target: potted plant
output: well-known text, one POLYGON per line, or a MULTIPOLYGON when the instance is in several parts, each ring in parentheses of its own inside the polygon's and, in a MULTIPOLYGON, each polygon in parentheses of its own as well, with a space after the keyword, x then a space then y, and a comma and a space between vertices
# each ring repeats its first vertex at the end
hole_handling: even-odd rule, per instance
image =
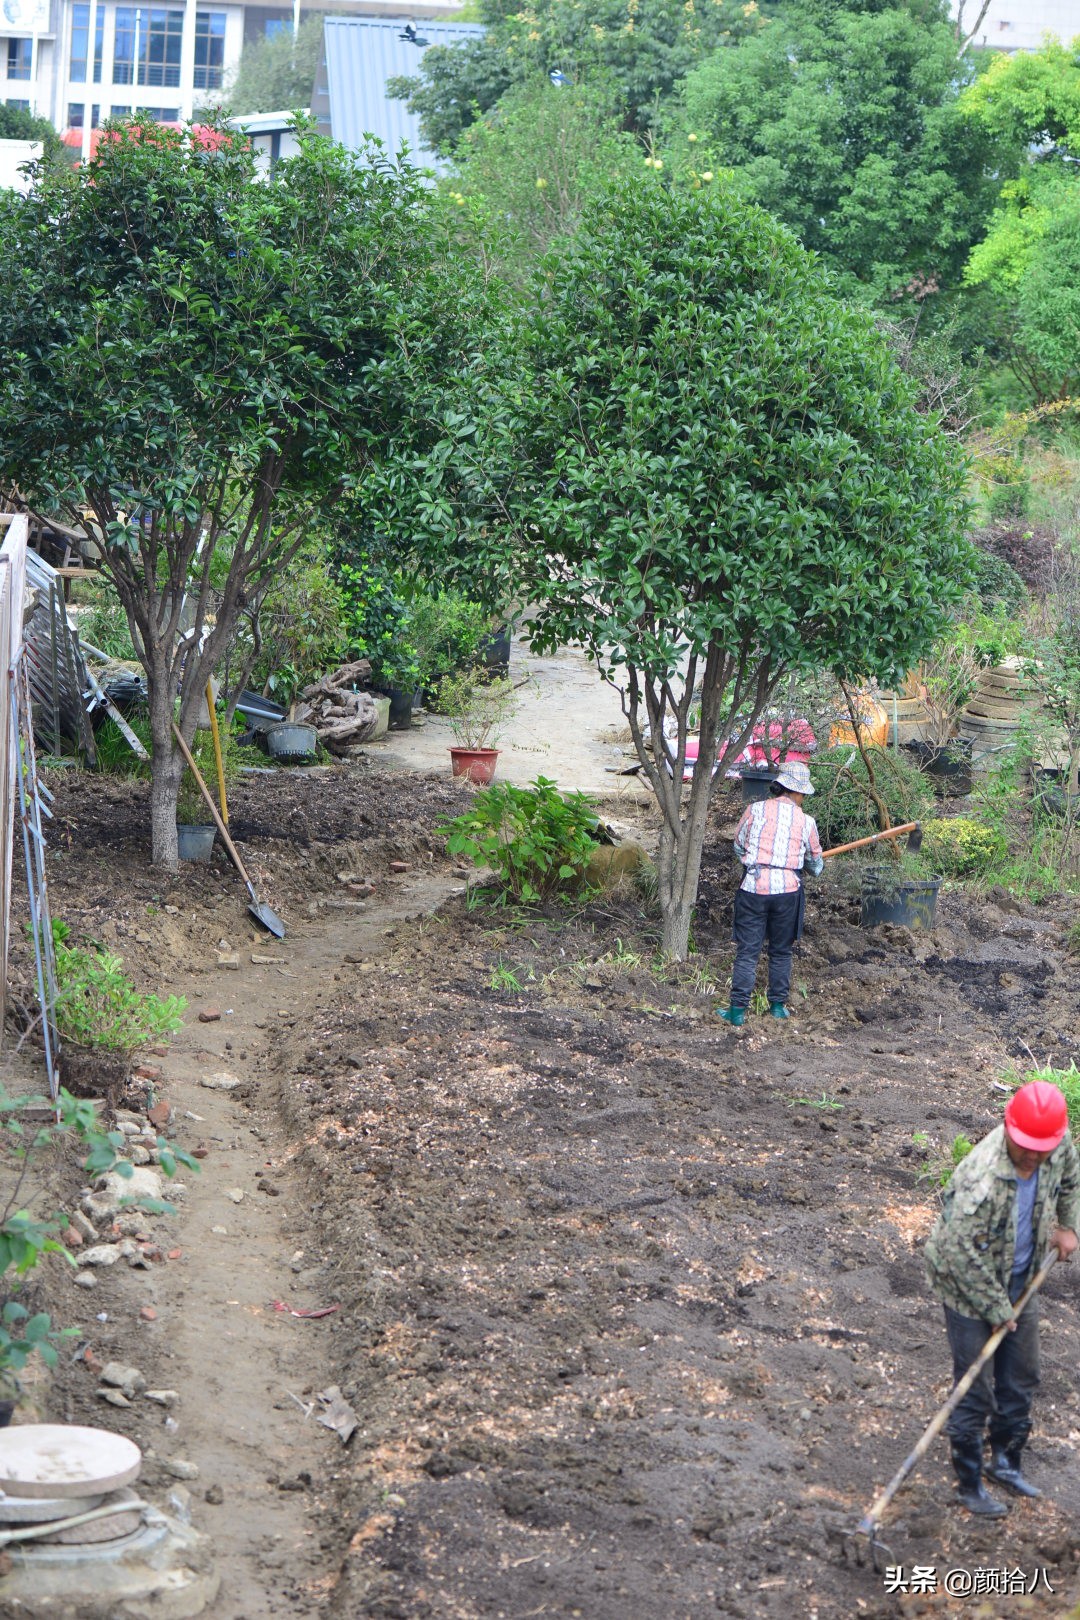
POLYGON ((936 790, 941 794, 965 795, 971 791, 971 739, 956 735, 960 712, 975 689, 979 666, 973 651, 957 634, 943 636, 919 670, 917 688, 926 710, 923 740, 905 744, 922 768, 934 779, 936 790))
MULTIPOLYGON (((205 801, 190 769, 185 765, 181 775, 176 814, 179 858, 183 860, 205 863, 210 861, 217 829, 210 819, 205 801)), ((211 734, 208 730, 197 730, 191 744, 191 751, 204 781, 210 784, 216 782, 216 765, 211 734)), ((223 772, 227 791, 235 782, 237 773, 228 731, 221 734, 223 772)))
POLYGON ((936 905, 941 883, 941 877, 927 875, 917 863, 903 857, 891 862, 863 866, 860 907, 860 927, 872 927, 887 923, 897 924, 917 931, 932 932, 936 917, 936 905))
POLYGON ((504 677, 488 680, 479 679, 476 671, 463 671, 443 677, 438 690, 438 708, 447 718, 457 742, 450 748, 452 773, 455 777, 464 776, 478 785, 486 785, 493 781, 499 750, 494 746, 505 724, 517 709, 517 694, 512 681, 504 677))

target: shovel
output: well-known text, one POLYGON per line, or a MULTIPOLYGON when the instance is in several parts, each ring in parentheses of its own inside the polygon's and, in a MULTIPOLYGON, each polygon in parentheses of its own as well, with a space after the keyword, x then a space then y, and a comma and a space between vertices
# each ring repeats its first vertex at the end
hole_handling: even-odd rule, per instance
POLYGON ((892 1558, 891 1550, 879 1539, 878 1532, 883 1514, 895 1495, 924 1456, 954 1410, 968 1392, 984 1367, 993 1356, 1009 1329, 1041 1286, 1058 1258, 1058 1249, 1051 1247, 1041 1267, 1015 1303, 1012 1315, 991 1334, 980 1354, 957 1383, 948 1399, 934 1417, 893 1478, 875 1500, 854 1530, 845 1533, 846 1542, 856 1541, 856 1562, 862 1562, 861 1549, 856 1539, 865 1536, 874 1568, 879 1569, 878 1556, 881 1552, 892 1558))
POLYGON ((873 844, 884 839, 894 839, 904 834, 908 835, 906 847, 911 854, 917 853, 923 841, 922 825, 916 822, 905 824, 823 851, 822 859, 827 859, 833 856, 873 844))
POLYGON ((251 915, 277 939, 283 939, 286 933, 285 925, 269 905, 260 901, 222 818, 190 751, 174 720, 172 729, 183 756, 193 775, 231 858, 246 886, 252 902, 248 909, 251 915))

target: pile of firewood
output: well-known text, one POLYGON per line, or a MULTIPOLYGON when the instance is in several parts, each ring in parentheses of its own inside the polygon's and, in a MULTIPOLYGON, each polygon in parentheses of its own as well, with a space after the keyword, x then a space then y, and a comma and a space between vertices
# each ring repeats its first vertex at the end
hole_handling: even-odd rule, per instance
POLYGON ((368 690, 355 691, 353 687, 370 679, 370 662, 363 658, 340 667, 301 691, 302 700, 295 715, 296 721, 314 725, 320 742, 331 754, 341 756, 373 737, 378 721, 378 712, 374 695, 368 690))

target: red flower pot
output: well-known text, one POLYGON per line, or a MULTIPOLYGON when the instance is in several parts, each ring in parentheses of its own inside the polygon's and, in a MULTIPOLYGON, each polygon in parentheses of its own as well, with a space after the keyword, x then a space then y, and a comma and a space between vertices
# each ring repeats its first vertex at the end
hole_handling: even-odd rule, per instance
POLYGON ((499 750, 489 748, 473 748, 451 747, 450 751, 453 777, 464 777, 478 785, 489 785, 494 778, 499 750))

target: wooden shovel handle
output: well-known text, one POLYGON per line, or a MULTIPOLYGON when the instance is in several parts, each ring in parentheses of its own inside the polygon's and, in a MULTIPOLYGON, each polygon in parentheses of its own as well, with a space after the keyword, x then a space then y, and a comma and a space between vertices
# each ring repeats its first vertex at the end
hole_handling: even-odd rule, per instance
POLYGON ((175 738, 185 760, 192 773, 225 844, 229 854, 249 890, 254 893, 251 882, 225 824, 199 769, 175 721, 172 722, 172 727, 175 738))
POLYGON ((920 823, 914 822, 901 825, 830 849, 823 852, 822 858, 827 859, 837 854, 846 852, 875 843, 883 839, 892 838, 915 831, 920 823))

